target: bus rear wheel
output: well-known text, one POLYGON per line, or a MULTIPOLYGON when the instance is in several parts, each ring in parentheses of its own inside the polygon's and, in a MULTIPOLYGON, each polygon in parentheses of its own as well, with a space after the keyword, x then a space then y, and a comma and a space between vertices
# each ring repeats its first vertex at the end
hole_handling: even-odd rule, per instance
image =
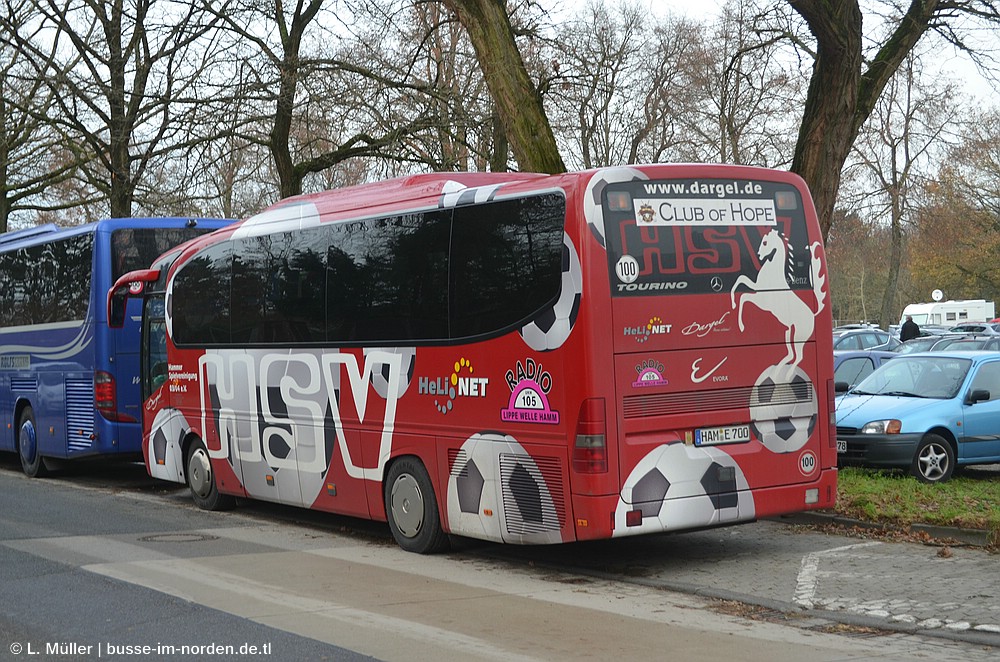
POLYGON ((29 405, 23 409, 19 418, 17 439, 18 453, 23 471, 28 477, 44 477, 49 473, 38 447, 36 429, 32 409, 29 405))
POLYGON ((402 457, 391 465, 384 484, 384 497, 388 522, 394 538, 402 549, 421 554, 428 554, 442 551, 448 547, 448 538, 442 529, 436 500, 430 479, 422 463, 416 457, 402 457))
POLYGON ((189 448, 185 464, 187 480, 192 497, 196 505, 201 509, 214 511, 230 509, 235 506, 235 498, 230 495, 223 495, 218 490, 209 454, 204 443, 201 439, 194 439, 189 448))

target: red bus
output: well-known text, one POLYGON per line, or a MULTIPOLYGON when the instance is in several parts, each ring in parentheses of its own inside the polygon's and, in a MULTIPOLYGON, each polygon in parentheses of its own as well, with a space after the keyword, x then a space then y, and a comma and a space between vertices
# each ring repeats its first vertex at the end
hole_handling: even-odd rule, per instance
POLYGON ((218 510, 244 496, 387 522, 402 548, 426 554, 446 547, 449 534, 508 543, 545 544, 725 525, 834 504, 836 484, 831 321, 820 230, 807 188, 798 176, 774 170, 721 165, 647 165, 553 175, 514 173, 453 173, 420 175, 288 199, 245 221, 194 241, 145 270, 124 275, 113 289, 144 297, 143 331, 144 457, 151 476, 188 485, 199 507, 218 510))

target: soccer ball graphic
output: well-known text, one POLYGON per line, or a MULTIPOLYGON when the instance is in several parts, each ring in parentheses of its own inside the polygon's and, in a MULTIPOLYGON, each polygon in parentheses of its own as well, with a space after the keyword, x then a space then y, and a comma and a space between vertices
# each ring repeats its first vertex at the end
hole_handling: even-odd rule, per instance
POLYGON ((600 169, 588 182, 584 199, 584 216, 590 229, 601 246, 606 247, 602 200, 603 193, 608 184, 648 180, 647 176, 639 170, 624 167, 600 169))
MULTIPOLYGON (((401 356, 401 371, 394 395, 395 400, 401 398, 407 390, 414 375, 416 347, 396 347, 392 348, 366 348, 363 353, 367 357, 373 351, 387 352, 401 356)), ((384 399, 388 399, 389 391, 389 382, 391 371, 389 363, 376 363, 371 374, 370 381, 377 394, 384 399)))
POLYGON ((757 437, 766 448, 775 453, 791 453, 799 450, 807 443, 816 425, 818 408, 815 390, 807 375, 798 366, 784 364, 769 367, 759 376, 751 392, 750 405, 751 425, 757 437))
POLYGON ((530 322, 520 329, 520 334, 525 343, 532 349, 540 352, 553 350, 561 346, 568 338, 575 324, 580 308, 582 296, 582 273, 578 254, 569 236, 564 233, 564 243, 562 255, 562 268, 560 294, 553 306, 545 309, 530 322))
POLYGON ((177 465, 182 459, 183 442, 190 429, 186 420, 179 410, 172 408, 166 408, 157 413, 151 427, 151 440, 149 446, 149 472, 152 477, 170 480, 176 480, 183 477, 183 468, 177 465))
POLYGON ((656 447, 637 463, 624 484, 615 514, 615 537, 671 530, 681 530, 729 522, 754 519, 755 505, 743 472, 733 458, 720 448, 688 446, 680 441, 656 447), (626 526, 626 513, 637 509, 642 511, 642 522, 637 526, 626 526))
POLYGON ((536 462, 513 437, 496 432, 480 432, 465 441, 453 461, 447 488, 447 508, 449 528, 452 534, 500 542, 514 542, 534 544, 556 543, 561 541, 560 526, 561 518, 542 472, 536 462))

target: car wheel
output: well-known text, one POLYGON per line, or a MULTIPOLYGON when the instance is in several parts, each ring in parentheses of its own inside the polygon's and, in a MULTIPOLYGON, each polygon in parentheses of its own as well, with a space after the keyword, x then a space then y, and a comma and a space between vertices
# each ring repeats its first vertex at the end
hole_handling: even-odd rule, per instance
POLYGON ((185 464, 188 484, 193 500, 199 508, 206 510, 226 510, 235 506, 235 498, 230 495, 223 495, 218 491, 209 454, 203 440, 195 439, 190 445, 185 464))
POLYGON ((921 441, 916 450, 910 472, 921 482, 934 483, 947 481, 955 470, 955 453, 951 445, 941 436, 934 434, 927 434, 921 441))
POLYGON ((422 554, 427 554, 445 550, 448 545, 448 539, 441 526, 439 513, 431 481, 422 463, 416 457, 402 457, 391 465, 384 484, 384 497, 388 522, 395 540, 404 550, 422 554))
POLYGON ((17 448, 23 472, 30 477, 44 477, 49 472, 38 448, 36 428, 32 408, 28 406, 23 409, 18 422, 17 448))

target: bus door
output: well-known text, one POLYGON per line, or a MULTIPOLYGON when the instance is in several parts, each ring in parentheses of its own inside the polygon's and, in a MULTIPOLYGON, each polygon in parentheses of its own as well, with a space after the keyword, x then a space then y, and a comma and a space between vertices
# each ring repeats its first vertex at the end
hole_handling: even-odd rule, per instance
POLYGON ((829 327, 817 324, 822 283, 810 250, 811 239, 799 191, 790 184, 749 180, 673 179, 607 184, 603 204, 612 305, 613 340, 619 419, 623 500, 666 499, 714 495, 714 522, 752 517, 753 502, 747 490, 818 480, 820 473, 821 404, 826 407, 814 338, 829 327))
POLYGON ((105 366, 98 365, 95 377, 95 392, 98 402, 98 409, 102 411, 114 411, 113 415, 105 414, 105 417, 118 422, 135 424, 134 430, 120 428, 119 437, 128 437, 120 440, 123 452, 137 452, 140 448, 141 395, 140 350, 143 299, 139 296, 126 296, 123 292, 112 297, 109 313, 113 318, 105 331, 112 336, 106 346, 112 353, 105 366), (109 403, 105 408, 100 405, 102 401, 109 403), (108 399, 113 397, 113 410, 108 399))

